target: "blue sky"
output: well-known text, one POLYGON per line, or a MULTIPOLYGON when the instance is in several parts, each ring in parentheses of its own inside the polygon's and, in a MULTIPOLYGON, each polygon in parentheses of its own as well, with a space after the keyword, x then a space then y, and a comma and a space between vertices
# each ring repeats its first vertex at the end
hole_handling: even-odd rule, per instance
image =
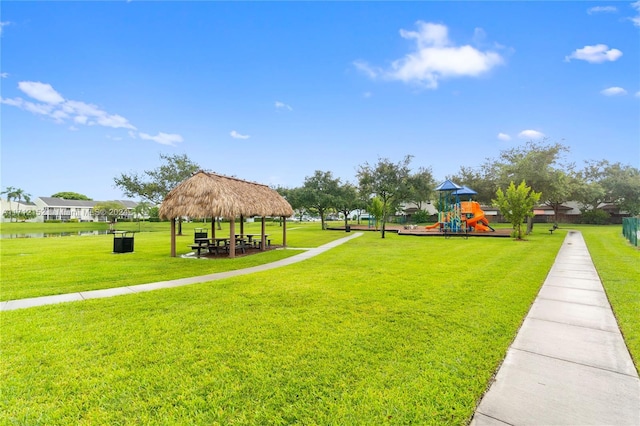
POLYGON ((21 188, 36 198, 63 191, 79 192, 98 200, 124 198, 112 181, 119 174, 154 169, 160 165, 159 154, 186 154, 206 170, 272 185, 297 187, 316 170, 329 171, 344 181, 356 182, 357 166, 384 158, 399 162, 406 155, 413 155, 412 168, 430 167, 438 181, 459 171, 460 166, 475 167, 504 150, 535 139, 570 146, 569 159, 581 166, 584 160, 606 159, 640 167, 640 2, 47 2, 6 2, 1 3, 1 185, 21 188))

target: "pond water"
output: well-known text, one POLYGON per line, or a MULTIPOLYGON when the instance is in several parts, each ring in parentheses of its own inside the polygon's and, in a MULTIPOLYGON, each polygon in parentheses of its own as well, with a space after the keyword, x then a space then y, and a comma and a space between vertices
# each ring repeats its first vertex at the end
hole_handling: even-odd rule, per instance
POLYGON ((62 232, 53 232, 31 233, 22 233, 4 234, 0 234, 0 239, 28 238, 47 238, 54 237, 77 236, 89 236, 102 235, 107 234, 112 232, 108 230, 82 230, 84 231, 62 232))

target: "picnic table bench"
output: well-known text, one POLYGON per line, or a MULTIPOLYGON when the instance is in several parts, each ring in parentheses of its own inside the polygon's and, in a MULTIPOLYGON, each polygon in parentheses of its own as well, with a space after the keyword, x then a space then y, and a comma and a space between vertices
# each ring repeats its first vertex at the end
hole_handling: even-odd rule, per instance
POLYGON ((557 228, 558 230, 558 226, 559 225, 555 224, 552 226, 553 227, 549 229, 550 234, 554 234, 553 233, 557 228))

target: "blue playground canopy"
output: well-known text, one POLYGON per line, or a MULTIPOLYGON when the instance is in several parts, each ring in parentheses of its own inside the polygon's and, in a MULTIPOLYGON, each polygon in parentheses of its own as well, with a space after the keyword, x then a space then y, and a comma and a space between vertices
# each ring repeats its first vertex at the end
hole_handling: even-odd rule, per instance
POLYGON ((468 188, 467 186, 463 185, 461 188, 461 189, 456 190, 452 193, 455 195, 475 195, 478 193, 472 189, 468 188))
POLYGON ((453 191, 458 190, 464 188, 456 184, 449 180, 445 180, 443 183, 438 186, 435 190, 438 191, 453 191))

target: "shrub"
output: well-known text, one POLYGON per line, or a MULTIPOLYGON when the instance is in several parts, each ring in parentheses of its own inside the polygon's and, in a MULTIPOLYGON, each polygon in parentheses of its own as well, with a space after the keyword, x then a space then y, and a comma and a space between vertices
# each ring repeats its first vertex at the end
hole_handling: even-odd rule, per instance
POLYGON ((601 209, 594 209, 590 210, 582 211, 582 215, 581 222, 587 224, 593 224, 602 225, 609 224, 610 220, 610 215, 605 211, 601 209))

